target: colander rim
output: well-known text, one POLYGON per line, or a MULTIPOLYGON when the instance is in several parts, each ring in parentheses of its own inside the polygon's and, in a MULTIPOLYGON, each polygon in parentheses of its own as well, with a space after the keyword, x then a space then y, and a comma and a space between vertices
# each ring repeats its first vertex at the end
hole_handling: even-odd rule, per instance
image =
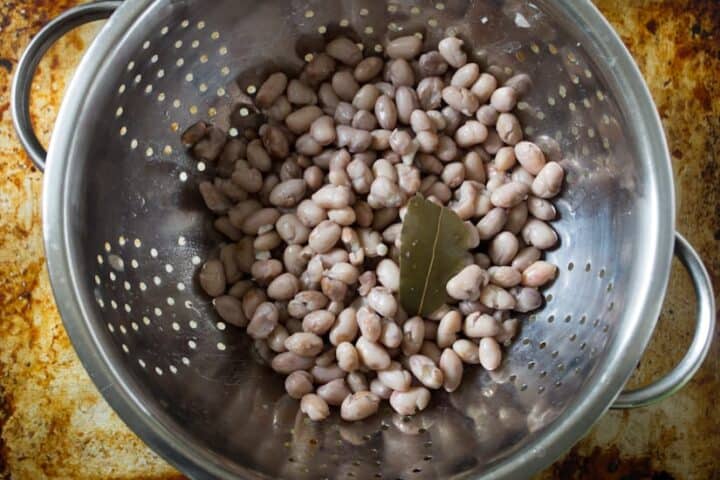
MULTIPOLYGON (((101 30, 83 58, 67 91, 58 116, 49 149, 43 196, 43 228, 46 257, 52 289, 67 332, 81 361, 103 396, 127 425, 146 443, 169 463, 191 477, 236 478, 237 474, 251 473, 237 467, 233 472, 224 467, 219 456, 208 451, 200 442, 175 434, 161 421, 162 415, 152 414, 133 391, 132 381, 124 377, 103 350, 99 338, 99 329, 80 300, 83 281, 68 255, 72 239, 68 221, 73 192, 66 188, 71 170, 73 144, 77 134, 78 118, 86 106, 83 100, 96 75, 111 59, 109 51, 150 9, 151 5, 163 0, 126 0, 101 30)), ((614 344, 612 351, 601 366, 606 371, 583 398, 576 400, 546 429, 545 433, 481 473, 484 478, 516 478, 519 474, 537 471, 547 466, 580 439, 610 406, 631 374, 649 341, 660 311, 669 275, 673 249, 675 204, 671 163, 661 122, 647 87, 636 64, 616 33, 590 0, 548 0, 586 32, 593 41, 599 42, 608 58, 613 58, 614 64, 611 68, 616 81, 627 86, 627 97, 638 109, 632 114, 639 118, 646 134, 640 139, 642 151, 655 168, 656 213, 649 223, 655 243, 647 246, 654 259, 647 277, 652 280, 642 288, 628 312, 634 316, 633 331, 614 344)))

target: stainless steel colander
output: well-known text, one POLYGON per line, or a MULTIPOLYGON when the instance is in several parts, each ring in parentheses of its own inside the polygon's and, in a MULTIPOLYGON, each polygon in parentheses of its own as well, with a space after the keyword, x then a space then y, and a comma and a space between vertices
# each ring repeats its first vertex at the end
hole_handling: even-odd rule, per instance
POLYGON ((211 0, 127 0, 83 5, 54 20, 34 39, 18 67, 13 90, 13 114, 19 136, 40 168, 46 155, 30 128, 27 94, 35 66, 52 41, 77 24, 112 15, 86 55, 65 97, 50 147, 44 189, 44 223, 47 259, 57 303, 78 354, 102 393, 133 430, 164 457, 193 478, 520 478, 546 465, 580 438, 607 408, 643 405, 671 394, 689 380, 706 355, 713 330, 713 295, 707 274, 693 249, 674 232, 674 202, 671 169, 661 124, 637 68, 613 31, 588 1, 552 0, 363 0, 211 0), (249 114, 241 104, 270 70, 296 71, 327 39, 341 33, 352 36, 366 52, 381 52, 384 41, 402 33, 421 33, 429 46, 447 34, 463 37, 477 60, 502 79, 521 71, 532 77, 534 86, 518 107, 526 136, 540 143, 567 171, 566 191, 558 200, 560 248, 547 255, 562 271, 548 291, 544 308, 523 318, 522 330, 498 372, 471 371, 455 394, 435 393, 430 409, 412 418, 397 417, 386 406, 378 416, 356 425, 338 419, 314 424, 298 413, 298 403, 284 395, 282 378, 256 363, 244 334, 221 322, 197 285, 196 269, 220 244, 196 188, 210 167, 189 158, 178 136, 188 125, 205 118, 236 134, 249 114), (688 354, 673 372, 653 385, 617 396, 637 363, 652 333, 668 281, 674 241, 675 251, 693 276, 698 298, 697 330, 688 354))

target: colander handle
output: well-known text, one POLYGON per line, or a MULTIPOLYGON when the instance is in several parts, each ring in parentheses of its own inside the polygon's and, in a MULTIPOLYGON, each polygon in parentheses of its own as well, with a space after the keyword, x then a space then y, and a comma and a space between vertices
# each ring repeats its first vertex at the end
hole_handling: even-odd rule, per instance
POLYGON ((31 41, 18 62, 15 75, 13 79, 11 93, 11 110, 14 126, 21 143, 38 169, 44 170, 47 153, 37 137, 32 124, 29 107, 32 81, 37 67, 43 56, 56 41, 69 31, 81 25, 110 17, 117 8, 121 5, 122 1, 101 1, 85 4, 75 7, 63 13, 43 27, 31 41))
POLYGON ((709 276, 698 254, 684 237, 676 233, 675 240, 674 253, 680 260, 690 274, 697 299, 696 329, 692 342, 686 354, 674 369, 664 376, 647 386, 635 390, 623 391, 611 407, 617 409, 625 409, 645 406, 661 400, 673 394, 683 387, 694 375, 708 354, 713 337, 715 322, 715 305, 712 284, 709 276))

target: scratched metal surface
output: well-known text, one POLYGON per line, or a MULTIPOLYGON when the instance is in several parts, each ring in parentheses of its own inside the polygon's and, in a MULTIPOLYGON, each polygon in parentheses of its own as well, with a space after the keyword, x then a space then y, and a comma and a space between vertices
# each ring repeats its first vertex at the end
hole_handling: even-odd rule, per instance
MULTIPOLYGON (((40 220, 41 175, 33 167, 14 138, 8 109, 9 82, 17 60, 28 40, 43 24, 78 1, 72 0, 0 0, 0 399, 0 475, 18 480, 52 478, 105 479, 166 479, 183 478, 141 443, 106 405, 83 370, 67 338, 53 302, 44 265, 40 220)), ((712 276, 716 291, 720 289, 720 5, 714 1, 596 0, 599 7, 617 29, 640 65, 662 116, 672 154, 678 200, 678 228, 698 248, 712 276)), ((537 479, 720 479, 720 417, 714 403, 720 392, 720 341, 716 338, 708 361, 684 391, 660 405, 629 412, 611 412, 605 415, 587 437, 537 479)), ((689 279, 676 264, 658 330, 630 385, 641 385, 670 368, 681 357, 692 333, 693 301, 689 279)), ((47 144, 62 94, 76 64, 97 28, 93 25, 74 32, 53 49, 40 68, 33 93, 32 114, 41 138, 47 144)))

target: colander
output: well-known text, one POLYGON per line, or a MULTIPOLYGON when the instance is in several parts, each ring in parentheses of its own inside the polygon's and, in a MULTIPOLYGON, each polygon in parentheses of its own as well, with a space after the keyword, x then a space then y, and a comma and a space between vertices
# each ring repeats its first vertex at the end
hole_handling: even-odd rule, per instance
POLYGON ((659 118, 635 64, 612 29, 589 1, 572 0, 390 0, 363 1, 279 0, 130 0, 85 4, 55 19, 34 39, 17 68, 13 92, 13 114, 19 136, 38 167, 44 168, 45 153, 31 130, 27 98, 34 68, 52 41, 78 24, 112 15, 86 54, 67 92, 50 145, 44 188, 44 233, 47 259, 56 301, 77 352, 103 395, 134 432, 190 478, 358 478, 362 479, 521 478, 545 466, 576 442, 608 407, 637 407, 668 396, 689 380, 707 353, 713 330, 714 301, 710 280, 696 253, 674 230, 674 196, 670 161, 659 118), (198 266, 220 243, 196 188, 211 173, 211 166, 191 159, 179 141, 182 130, 204 118, 236 135, 249 120, 246 102, 270 70, 297 71, 326 40, 340 34, 351 36, 368 53, 381 52, 384 41, 406 33, 420 33, 430 46, 446 35, 459 35, 471 48, 471 56, 503 80, 520 71, 529 74, 534 84, 517 108, 527 136, 537 142, 567 170, 566 189, 558 201, 560 247, 547 255, 562 271, 545 293, 545 307, 522 318, 522 328, 499 371, 469 370, 461 389, 453 394, 435 393, 429 410, 413 417, 400 417, 384 406, 378 415, 361 423, 344 423, 334 413, 327 422, 313 423, 298 413, 298 403, 284 394, 282 378, 257 363, 245 334, 220 321, 196 282, 198 266), (669 275, 673 250, 691 274, 697 295, 697 329, 688 353, 672 372, 648 387, 618 395, 639 360, 656 324, 669 275))

